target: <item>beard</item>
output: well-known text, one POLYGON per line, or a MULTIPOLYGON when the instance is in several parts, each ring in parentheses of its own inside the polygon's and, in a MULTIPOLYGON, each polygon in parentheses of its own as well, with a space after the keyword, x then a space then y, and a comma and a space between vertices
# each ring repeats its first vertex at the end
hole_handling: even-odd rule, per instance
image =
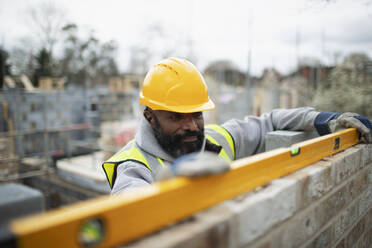
POLYGON ((204 127, 200 130, 196 131, 187 131, 183 134, 167 135, 161 127, 159 122, 156 116, 154 116, 155 122, 154 135, 158 142, 161 147, 174 158, 177 158, 183 155, 195 152, 200 151, 202 147, 204 139, 204 127), (191 136, 196 136, 198 140, 190 142, 183 142, 184 139, 191 136))

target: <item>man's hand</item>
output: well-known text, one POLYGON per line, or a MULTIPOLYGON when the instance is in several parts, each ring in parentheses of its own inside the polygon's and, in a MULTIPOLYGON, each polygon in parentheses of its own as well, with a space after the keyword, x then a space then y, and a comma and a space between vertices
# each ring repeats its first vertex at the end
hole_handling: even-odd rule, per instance
POLYGON ((214 153, 208 152, 202 153, 194 153, 182 156, 174 161, 170 166, 164 167, 160 170, 155 173, 155 180, 160 181, 174 177, 180 176, 187 177, 196 177, 208 175, 219 174, 230 170, 230 164, 225 160, 214 153))
MULTIPOLYGON (((338 130, 346 128, 356 128, 361 135, 363 137, 364 137, 367 143, 372 143, 372 138, 371 129, 366 126, 362 121, 357 118, 361 116, 355 113, 351 113, 347 112, 342 114, 336 119, 332 120, 329 121, 328 125, 332 133, 333 132, 338 131, 338 130)), ((368 121, 368 119, 364 118, 364 119, 368 121)))
POLYGON ((342 114, 327 112, 322 112, 316 117, 315 122, 315 126, 319 134, 322 135, 335 132, 347 128, 356 128, 357 130, 367 143, 372 143, 372 125, 370 121, 366 118, 359 115, 360 114, 346 112, 342 114))

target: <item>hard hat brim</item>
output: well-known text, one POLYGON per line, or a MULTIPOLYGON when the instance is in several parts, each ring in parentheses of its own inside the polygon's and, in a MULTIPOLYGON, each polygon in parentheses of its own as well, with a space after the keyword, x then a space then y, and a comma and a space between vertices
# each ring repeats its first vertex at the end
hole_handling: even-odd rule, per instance
POLYGON ((162 110, 180 113, 189 113, 206 111, 211 110, 215 108, 215 104, 214 103, 210 98, 208 102, 202 104, 194 105, 180 105, 174 106, 167 104, 167 105, 152 101, 150 99, 146 99, 146 101, 144 98, 140 97, 140 104, 142 104, 154 110, 162 110))

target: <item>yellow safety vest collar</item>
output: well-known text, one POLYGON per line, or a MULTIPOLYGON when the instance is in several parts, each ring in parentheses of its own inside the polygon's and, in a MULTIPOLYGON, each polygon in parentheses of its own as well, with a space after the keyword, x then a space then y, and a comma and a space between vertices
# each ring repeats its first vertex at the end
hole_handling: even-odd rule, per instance
MULTIPOLYGON (((112 188, 115 182, 116 176, 117 166, 122 163, 126 161, 133 161, 138 162, 142 164, 151 170, 151 168, 144 155, 140 151, 137 147, 133 146, 130 149, 122 151, 112 156, 112 157, 102 164, 103 169, 105 173, 110 186, 112 188)), ((229 162, 235 158, 235 146, 233 138, 227 130, 218 125, 207 125, 206 127, 214 130, 222 135, 227 141, 232 151, 232 158, 229 157, 223 147, 218 155, 220 156, 229 162)), ((207 139, 212 143, 220 146, 218 142, 214 138, 209 135, 206 135, 206 139, 207 139)), ((162 166, 165 166, 161 158, 157 157, 156 158, 162 166)), ((134 141, 135 140, 131 140, 128 144, 134 141)))

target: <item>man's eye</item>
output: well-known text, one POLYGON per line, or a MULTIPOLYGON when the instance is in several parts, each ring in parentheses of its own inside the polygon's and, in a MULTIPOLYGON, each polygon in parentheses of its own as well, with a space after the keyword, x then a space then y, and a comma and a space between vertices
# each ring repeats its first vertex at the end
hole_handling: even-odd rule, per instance
POLYGON ((181 115, 175 114, 172 115, 171 114, 169 118, 174 121, 179 120, 181 119, 181 115))
POLYGON ((195 118, 199 118, 202 117, 202 112, 195 112, 197 113, 193 113, 193 117, 195 118))

